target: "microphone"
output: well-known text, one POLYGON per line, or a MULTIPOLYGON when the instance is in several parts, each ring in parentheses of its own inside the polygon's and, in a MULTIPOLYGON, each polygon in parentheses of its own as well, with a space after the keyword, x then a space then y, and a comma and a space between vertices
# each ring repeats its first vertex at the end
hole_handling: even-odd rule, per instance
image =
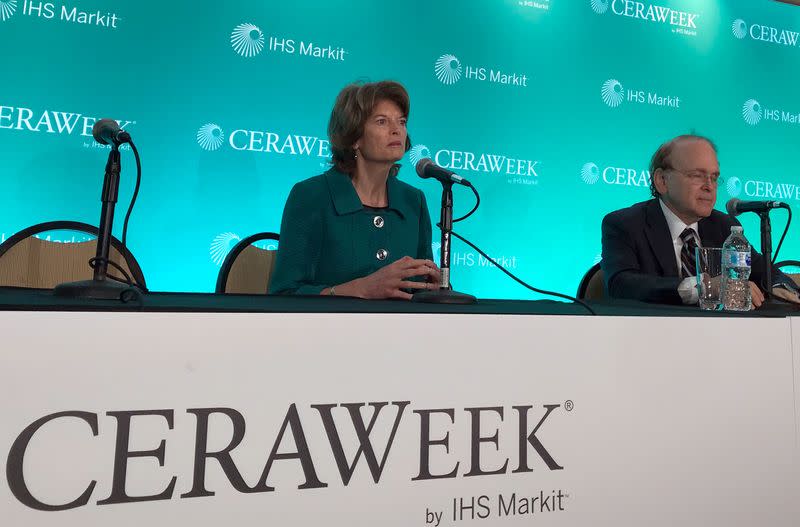
POLYGON ((129 143, 131 139, 130 135, 125 131, 121 129, 116 120, 105 118, 97 121, 94 125, 92 131, 92 135, 97 142, 104 145, 109 144, 113 144, 117 146, 124 143, 129 143))
POLYGON ((472 186, 469 181, 448 170, 437 165, 429 158, 422 158, 416 165, 416 171, 420 178, 434 178, 445 184, 450 184, 455 183, 467 186, 472 186))
POLYGON ((726 205, 726 209, 729 215, 736 216, 745 212, 752 212, 761 213, 776 208, 789 208, 788 204, 778 201, 743 201, 736 198, 731 198, 726 205))

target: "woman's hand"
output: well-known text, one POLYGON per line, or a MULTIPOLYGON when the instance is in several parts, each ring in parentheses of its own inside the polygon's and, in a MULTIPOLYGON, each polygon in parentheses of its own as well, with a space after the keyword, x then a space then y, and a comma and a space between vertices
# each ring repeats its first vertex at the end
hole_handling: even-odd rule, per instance
POLYGON ((336 288, 338 294, 346 294, 345 291, 352 291, 351 295, 369 299, 382 299, 393 298, 410 300, 413 296, 402 289, 421 290, 438 288, 441 280, 440 270, 433 261, 425 259, 416 259, 406 256, 365 277, 353 281, 336 288), (410 281, 414 277, 424 277, 426 281, 410 281))

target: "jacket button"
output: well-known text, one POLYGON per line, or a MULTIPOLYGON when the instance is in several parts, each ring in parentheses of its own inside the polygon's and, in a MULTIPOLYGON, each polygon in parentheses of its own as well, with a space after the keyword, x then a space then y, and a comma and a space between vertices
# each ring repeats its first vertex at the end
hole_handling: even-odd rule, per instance
POLYGON ((377 259, 382 261, 386 259, 388 255, 388 251, 384 249, 381 249, 377 251, 376 256, 377 259))
POLYGON ((384 225, 384 219, 380 216, 375 216, 373 219, 373 223, 376 228, 382 228, 384 225))

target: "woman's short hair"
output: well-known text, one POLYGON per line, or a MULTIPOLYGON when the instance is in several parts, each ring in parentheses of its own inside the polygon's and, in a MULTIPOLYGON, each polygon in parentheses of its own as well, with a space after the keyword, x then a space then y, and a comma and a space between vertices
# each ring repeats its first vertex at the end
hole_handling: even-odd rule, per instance
POLYGON ((660 196, 655 184, 655 171, 660 168, 661 170, 673 168, 669 158, 677 144, 682 141, 704 141, 709 144, 715 153, 717 153, 717 148, 714 142, 710 139, 704 136, 693 134, 684 134, 676 137, 662 144, 652 156, 649 168, 650 176, 650 188, 652 196, 656 198, 660 196))
MULTIPOLYGON (((365 123, 374 110, 375 106, 382 100, 387 100, 396 104, 404 116, 408 117, 410 109, 410 101, 406 89, 396 81, 381 81, 372 83, 354 83, 345 87, 338 95, 329 120, 328 131, 332 154, 332 163, 340 172, 351 173, 355 168, 355 153, 352 145, 363 136, 365 123)), ((411 146, 410 138, 406 136, 405 152, 409 150, 411 146)))

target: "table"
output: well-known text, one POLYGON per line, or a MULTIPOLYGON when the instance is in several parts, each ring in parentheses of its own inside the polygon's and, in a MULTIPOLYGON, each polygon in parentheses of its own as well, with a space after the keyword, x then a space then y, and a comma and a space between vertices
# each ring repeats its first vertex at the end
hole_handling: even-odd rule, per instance
POLYGON ((0 488, 0 509, 10 525, 217 525, 222 521, 243 525, 523 525, 796 525, 800 512, 799 422, 800 319, 777 312, 740 315, 700 314, 696 309, 623 303, 593 305, 602 316, 590 317, 581 308, 557 302, 482 301, 472 306, 424 306, 403 302, 370 302, 348 299, 154 293, 135 305, 116 306, 59 300, 42 291, 0 290, 0 331, 5 342, 0 356, 1 452, 8 478, 0 488))

